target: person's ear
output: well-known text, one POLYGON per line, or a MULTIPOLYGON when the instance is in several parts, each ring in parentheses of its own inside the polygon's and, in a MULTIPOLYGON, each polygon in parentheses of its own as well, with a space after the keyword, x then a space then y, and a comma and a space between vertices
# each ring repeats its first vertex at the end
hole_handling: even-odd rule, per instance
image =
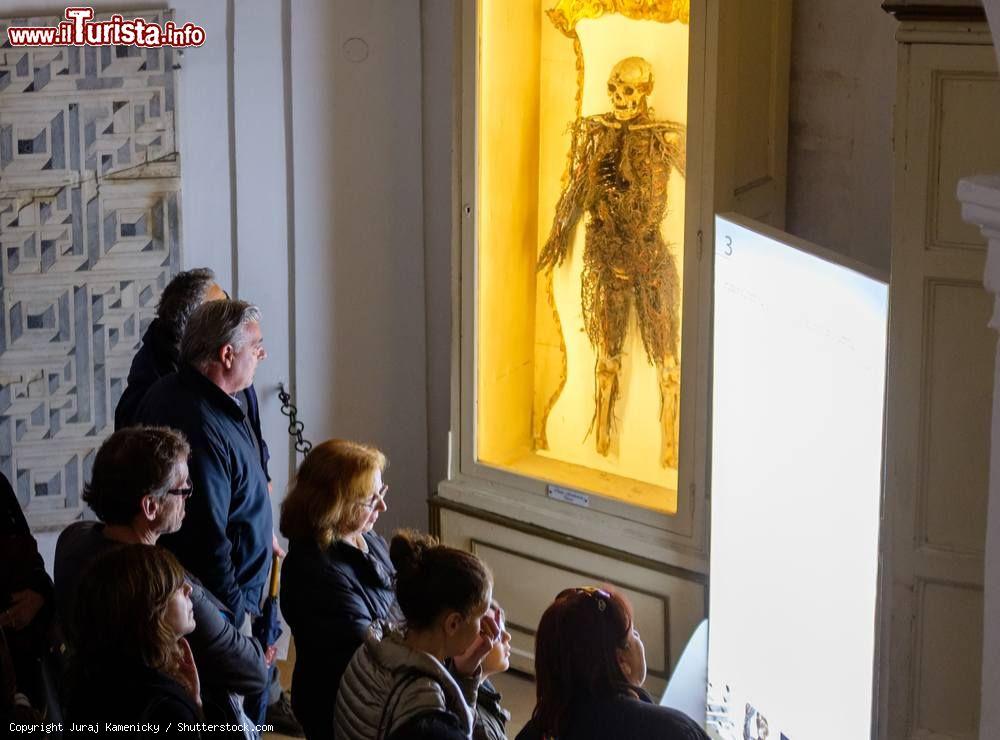
POLYGON ((219 360, 225 369, 231 369, 235 358, 235 350, 232 344, 227 343, 219 350, 219 360))
POLYGON ((150 494, 146 494, 140 501, 140 507, 143 518, 150 522, 155 520, 160 507, 160 502, 157 496, 150 494))
POLYGON ((617 660, 620 670, 626 679, 631 680, 632 678, 631 674, 632 670, 626 651, 619 648, 615 650, 617 660))
POLYGON ((451 636, 457 633, 461 627, 464 620, 463 615, 454 611, 447 614, 443 623, 446 635, 451 636))

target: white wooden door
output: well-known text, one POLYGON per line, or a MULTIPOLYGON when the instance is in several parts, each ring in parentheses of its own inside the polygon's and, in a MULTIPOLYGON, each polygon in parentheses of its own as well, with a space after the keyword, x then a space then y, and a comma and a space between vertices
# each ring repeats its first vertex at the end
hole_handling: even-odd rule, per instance
POLYGON ((983 574, 992 380, 996 339, 988 327, 992 305, 983 283, 985 244, 976 227, 963 223, 955 192, 960 176, 1000 169, 1000 143, 995 122, 1000 119, 1000 89, 993 50, 984 27, 916 25, 901 27, 894 150, 895 176, 891 278, 880 657, 876 686, 879 711, 878 738, 932 740, 978 736, 982 638, 983 574))

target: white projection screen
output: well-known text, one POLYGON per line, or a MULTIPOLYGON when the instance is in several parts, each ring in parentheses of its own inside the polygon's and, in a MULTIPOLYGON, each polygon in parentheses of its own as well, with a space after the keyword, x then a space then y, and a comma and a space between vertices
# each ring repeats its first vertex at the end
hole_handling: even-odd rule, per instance
POLYGON ((866 269, 762 225, 733 216, 716 219, 712 433, 708 724, 711 732, 728 739, 855 740, 871 737, 886 356, 887 284, 866 269))

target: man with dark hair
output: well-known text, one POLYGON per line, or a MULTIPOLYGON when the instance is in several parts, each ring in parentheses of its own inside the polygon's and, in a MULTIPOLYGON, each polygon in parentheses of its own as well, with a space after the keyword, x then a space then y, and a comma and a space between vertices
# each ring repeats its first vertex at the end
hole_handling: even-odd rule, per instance
MULTIPOLYGON (((232 612, 235 625, 243 627, 248 620, 259 616, 275 543, 267 479, 260 464, 260 449, 241 399, 242 391, 251 386, 258 363, 265 358, 258 307, 242 301, 225 299, 202 303, 189 317, 180 346, 180 370, 157 381, 146 394, 137 412, 138 422, 168 426, 183 431, 192 445, 190 472, 196 494, 189 502, 186 526, 162 541, 232 612)), ((287 734, 302 731, 295 725, 284 722, 288 702, 272 672, 272 702, 267 718, 287 734)), ((256 705, 248 696, 247 710, 253 720, 264 719, 250 707, 256 705)))
MULTIPOLYGON (((95 458, 91 479, 84 489, 83 498, 101 521, 79 521, 64 529, 58 539, 54 562, 56 600, 63 625, 72 625, 78 587, 87 568, 102 554, 124 544, 157 544, 161 536, 178 531, 185 517, 186 501, 194 492, 189 479, 188 462, 190 447, 182 434, 171 429, 154 427, 132 427, 113 433, 101 446, 95 458)), ((242 634, 226 617, 228 609, 190 574, 189 578, 196 629, 188 637, 199 672, 207 718, 237 723, 244 719, 237 694, 256 694, 265 688, 269 677, 263 649, 256 639, 242 634)), ((69 634, 71 645, 88 636, 69 634)))
MULTIPOLYGON (((115 430, 134 424, 139 406, 145 394, 156 381, 178 369, 181 342, 187 322, 198 306, 205 302, 229 298, 215 280, 214 272, 208 268, 196 268, 177 274, 163 290, 157 308, 156 316, 143 336, 142 345, 132 361, 125 389, 115 409, 115 430)), ((245 405, 247 417, 257 439, 264 474, 270 479, 267 468, 269 452, 262 435, 258 399, 254 388, 251 384, 242 393, 241 403, 245 405)))

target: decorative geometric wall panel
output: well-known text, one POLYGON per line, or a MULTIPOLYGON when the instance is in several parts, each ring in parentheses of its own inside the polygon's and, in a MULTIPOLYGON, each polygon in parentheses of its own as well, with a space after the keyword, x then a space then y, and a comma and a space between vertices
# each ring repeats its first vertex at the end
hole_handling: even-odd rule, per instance
MULTIPOLYGON (((96 449, 113 428, 113 411, 123 389, 131 359, 153 315, 159 292, 180 267, 179 161, 176 143, 176 95, 175 52, 172 48, 104 47, 11 48, 6 35, 7 26, 55 26, 61 17, 0 20, 0 325, 0 470, 11 480, 33 527, 58 527, 81 515, 80 491, 89 474, 96 449)), ((172 18, 172 11, 142 11, 147 22, 161 24, 172 18)))

